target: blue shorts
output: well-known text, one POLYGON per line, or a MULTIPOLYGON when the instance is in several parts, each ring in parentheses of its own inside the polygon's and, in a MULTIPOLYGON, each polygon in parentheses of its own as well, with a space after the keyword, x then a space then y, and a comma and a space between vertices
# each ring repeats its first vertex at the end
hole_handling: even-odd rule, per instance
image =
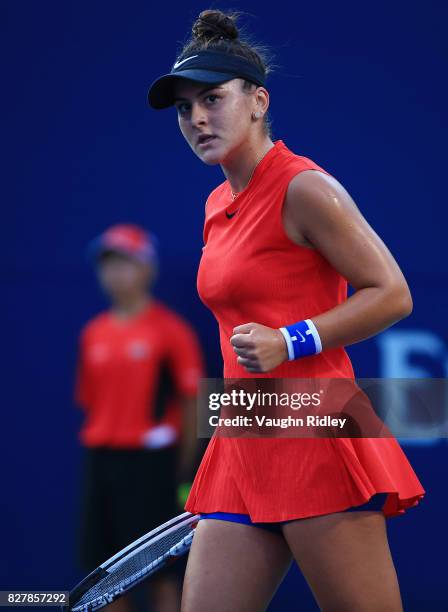
MULTIPOLYGON (((279 522, 257 523, 252 522, 249 515, 245 514, 218 512, 212 513, 201 513, 199 520, 204 519, 210 519, 223 520, 251 525, 272 531, 272 532, 281 533, 281 525, 301 519, 293 519, 279 522)), ((344 512, 357 511, 363 511, 367 510, 374 511, 381 511, 389 493, 379 493, 372 496, 369 501, 364 504, 347 508, 344 512)))

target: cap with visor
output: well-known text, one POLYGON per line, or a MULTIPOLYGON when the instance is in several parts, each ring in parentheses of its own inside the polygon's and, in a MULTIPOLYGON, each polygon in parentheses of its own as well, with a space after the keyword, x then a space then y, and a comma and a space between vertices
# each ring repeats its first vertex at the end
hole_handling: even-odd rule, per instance
POLYGON ((170 73, 164 75, 155 80, 151 85, 148 92, 148 104, 155 109, 162 109, 173 105, 175 101, 175 84, 180 79, 187 79, 203 83, 218 84, 236 78, 242 78, 261 86, 265 86, 266 78, 265 72, 255 64, 244 57, 227 53, 205 50, 201 50, 177 61, 173 66, 170 73))
POLYGON ((87 249, 87 254, 90 261, 97 261, 103 255, 110 252, 122 254, 143 263, 157 263, 157 238, 137 225, 129 224, 118 224, 109 228, 99 236, 90 242, 87 249))

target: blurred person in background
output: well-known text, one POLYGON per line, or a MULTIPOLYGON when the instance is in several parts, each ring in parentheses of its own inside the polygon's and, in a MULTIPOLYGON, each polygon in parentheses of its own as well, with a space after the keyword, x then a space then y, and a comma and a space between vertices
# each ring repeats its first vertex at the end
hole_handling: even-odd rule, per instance
MULTIPOLYGON (((110 300, 111 308, 90 320, 81 331, 75 401, 85 411, 85 420, 80 432, 80 441, 85 448, 83 494, 79 553, 81 566, 89 572, 131 542, 179 513, 183 508, 197 457, 196 418, 196 398, 198 382, 203 373, 203 360, 195 332, 181 317, 151 295, 151 290, 157 271, 157 255, 154 237, 136 225, 116 225, 107 230, 90 244, 89 253, 95 262, 100 285, 110 300)), ((151 608, 159 612, 172 612, 180 608, 179 565, 160 571, 149 580, 151 608)), ((117 611, 133 609, 129 594, 115 601, 111 606, 117 611)))

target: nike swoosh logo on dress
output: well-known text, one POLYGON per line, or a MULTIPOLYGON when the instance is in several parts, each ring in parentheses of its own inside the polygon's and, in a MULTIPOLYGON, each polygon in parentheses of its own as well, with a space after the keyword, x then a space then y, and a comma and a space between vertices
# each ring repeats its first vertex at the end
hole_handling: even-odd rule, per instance
POLYGON ((228 213, 226 210, 226 217, 229 219, 233 218, 234 216, 238 211, 238 208, 235 212, 231 213, 228 213))

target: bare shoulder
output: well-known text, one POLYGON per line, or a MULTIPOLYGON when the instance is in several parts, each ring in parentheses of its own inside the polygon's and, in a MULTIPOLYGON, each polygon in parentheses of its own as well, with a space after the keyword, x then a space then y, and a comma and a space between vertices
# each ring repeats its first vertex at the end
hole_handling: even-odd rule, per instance
POLYGON ((362 216, 358 208, 348 192, 337 179, 320 171, 312 170, 305 170, 293 177, 290 182, 287 191, 283 211, 283 221, 286 234, 297 244, 311 248, 315 248, 315 244, 312 238, 317 227, 321 228, 325 225, 330 226, 343 218, 347 221, 356 218, 360 220, 362 216))

